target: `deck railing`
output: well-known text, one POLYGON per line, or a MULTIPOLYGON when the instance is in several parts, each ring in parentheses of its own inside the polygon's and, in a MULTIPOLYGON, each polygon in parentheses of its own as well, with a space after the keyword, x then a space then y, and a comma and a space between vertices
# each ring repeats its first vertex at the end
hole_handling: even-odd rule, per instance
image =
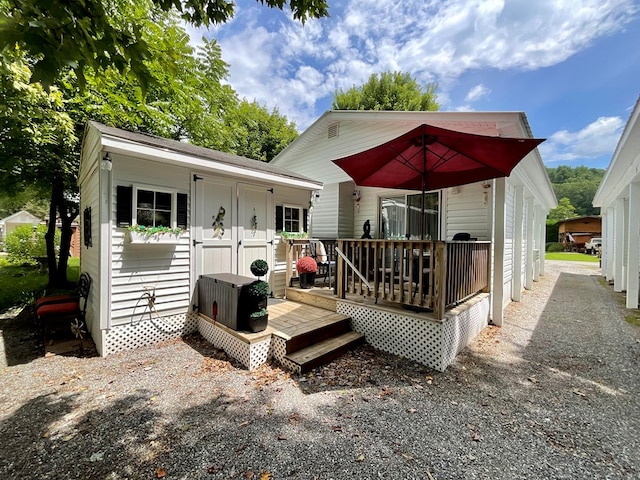
MULTIPOLYGON (((380 300, 414 308, 431 310, 436 318, 444 318, 446 309, 481 291, 489 292, 490 264, 490 242, 474 241, 462 241, 448 242, 438 241, 337 239, 335 245, 346 257, 330 255, 335 267, 331 273, 335 275, 333 283, 336 287, 336 293, 339 298, 345 298, 347 293, 374 298, 376 303, 380 300)), ((296 259, 308 252, 307 245, 310 240, 294 240, 287 243, 287 285, 290 285, 296 259)), ((328 252, 334 252, 334 247, 328 240, 323 240, 328 252)))

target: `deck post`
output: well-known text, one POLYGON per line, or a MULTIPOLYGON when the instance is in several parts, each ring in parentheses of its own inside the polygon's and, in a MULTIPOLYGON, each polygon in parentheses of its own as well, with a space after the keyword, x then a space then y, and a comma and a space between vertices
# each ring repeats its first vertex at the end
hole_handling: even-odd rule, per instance
POLYGON ((447 253, 446 242, 438 241, 434 243, 435 257, 434 266, 435 270, 434 281, 434 292, 433 309, 436 319, 443 319, 445 314, 446 300, 447 253))
MULTIPOLYGON (((344 260, 341 255, 337 255, 337 271, 336 276, 337 294, 338 298, 344 299, 346 297, 344 272, 345 272, 344 260)), ((344 253, 344 241, 339 239, 337 241, 339 250, 344 253)))

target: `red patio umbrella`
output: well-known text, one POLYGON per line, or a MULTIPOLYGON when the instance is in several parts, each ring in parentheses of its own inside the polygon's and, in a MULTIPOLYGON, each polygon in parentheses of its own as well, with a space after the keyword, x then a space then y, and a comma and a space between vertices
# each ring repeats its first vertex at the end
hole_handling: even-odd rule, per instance
MULTIPOLYGON (((421 204, 424 212, 424 195, 426 191, 467 184, 489 179, 508 176, 516 165, 532 150, 545 139, 509 138, 473 134, 449 130, 425 124, 423 124, 394 139, 365 151, 338 159, 332 160, 349 175, 357 185, 398 189, 418 190, 423 193, 421 204)), ((421 230, 424 237, 424 228, 422 224, 421 230)))

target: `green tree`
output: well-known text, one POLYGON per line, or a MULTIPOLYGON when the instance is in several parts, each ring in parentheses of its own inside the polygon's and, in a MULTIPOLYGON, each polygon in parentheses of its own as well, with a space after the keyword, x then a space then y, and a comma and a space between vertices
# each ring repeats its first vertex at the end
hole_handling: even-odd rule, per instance
POLYGON ((49 198, 48 266, 50 287, 66 283, 67 260, 71 237, 71 223, 78 215, 78 195, 76 180, 79 162, 80 142, 86 120, 93 119, 112 126, 148 133, 267 160, 292 139, 292 125, 274 111, 270 114, 260 105, 240 102, 232 88, 222 84, 228 73, 228 65, 222 61, 220 48, 215 41, 204 41, 204 46, 195 53, 176 13, 150 12, 145 20, 144 8, 132 3, 129 11, 122 10, 122 23, 128 14, 140 24, 142 37, 150 47, 151 56, 144 61, 152 80, 144 91, 136 76, 122 75, 115 66, 96 71, 89 67, 83 70, 83 87, 80 88, 76 70, 68 69, 50 89, 43 88, 40 83, 32 83, 32 59, 16 48, 9 54, 5 52, 0 68, 0 190, 3 198, 15 198, 21 191, 33 191, 35 196, 49 198), (57 262, 53 243, 57 218, 62 222, 62 238, 57 262))
POLYGON ((553 186, 557 198, 567 197, 575 208, 577 216, 595 215, 599 215, 599 210, 591 204, 605 172, 603 169, 591 168, 583 166, 576 167, 562 166, 554 168, 547 168, 548 174, 553 186))
POLYGON ((579 216, 576 212, 575 208, 567 197, 562 197, 558 202, 558 206, 555 208, 550 210, 547 219, 547 224, 555 224, 561 221, 569 218, 573 218, 579 216))
POLYGON ((384 72, 379 75, 372 74, 366 83, 359 87, 354 86, 346 91, 340 90, 333 93, 332 109, 341 110, 377 110, 400 111, 434 111, 439 109, 439 105, 436 101, 436 94, 437 84, 428 83, 423 90, 420 84, 407 73, 395 72, 384 72))
POLYGON ((239 103, 236 109, 226 116, 226 120, 233 143, 231 149, 235 154, 267 162, 271 160, 290 143, 296 138, 298 134, 294 123, 290 122, 286 117, 280 115, 277 107, 270 112, 264 107, 255 102, 249 102, 245 99, 239 103))
MULTIPOLYGON (((234 16, 234 2, 225 0, 136 0, 132 2, 125 0, 0 0, 0 52, 13 49, 16 45, 34 59, 33 80, 49 87, 70 68, 74 71, 80 87, 84 85, 87 69, 96 72, 114 68, 121 74, 132 74, 139 79, 143 90, 152 83, 153 76, 146 62, 150 57, 153 46, 144 35, 144 21, 154 19, 130 15, 132 9, 137 9, 141 12, 152 12, 151 6, 164 12, 178 11, 182 19, 196 26, 224 23, 234 16)), ((328 6, 325 0, 258 0, 262 4, 274 8, 284 9, 288 5, 294 18, 303 22, 310 18, 320 18, 328 15, 328 6)))

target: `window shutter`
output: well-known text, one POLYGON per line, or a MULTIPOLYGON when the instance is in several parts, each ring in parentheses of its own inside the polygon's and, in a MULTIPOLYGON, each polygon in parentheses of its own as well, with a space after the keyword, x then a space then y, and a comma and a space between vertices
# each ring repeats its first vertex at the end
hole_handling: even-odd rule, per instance
POLYGON ((132 225, 132 204, 133 186, 117 186, 117 227, 127 227, 132 225))
POLYGON ((187 206, 188 194, 177 193, 177 213, 176 211, 177 226, 178 228, 187 229, 187 206))
POLYGON ((308 209, 303 209, 303 231, 306 232, 308 231, 308 209))
POLYGON ((279 205, 281 206, 276 206, 276 232, 282 232, 283 228, 284 228, 283 219, 283 206, 279 205))

